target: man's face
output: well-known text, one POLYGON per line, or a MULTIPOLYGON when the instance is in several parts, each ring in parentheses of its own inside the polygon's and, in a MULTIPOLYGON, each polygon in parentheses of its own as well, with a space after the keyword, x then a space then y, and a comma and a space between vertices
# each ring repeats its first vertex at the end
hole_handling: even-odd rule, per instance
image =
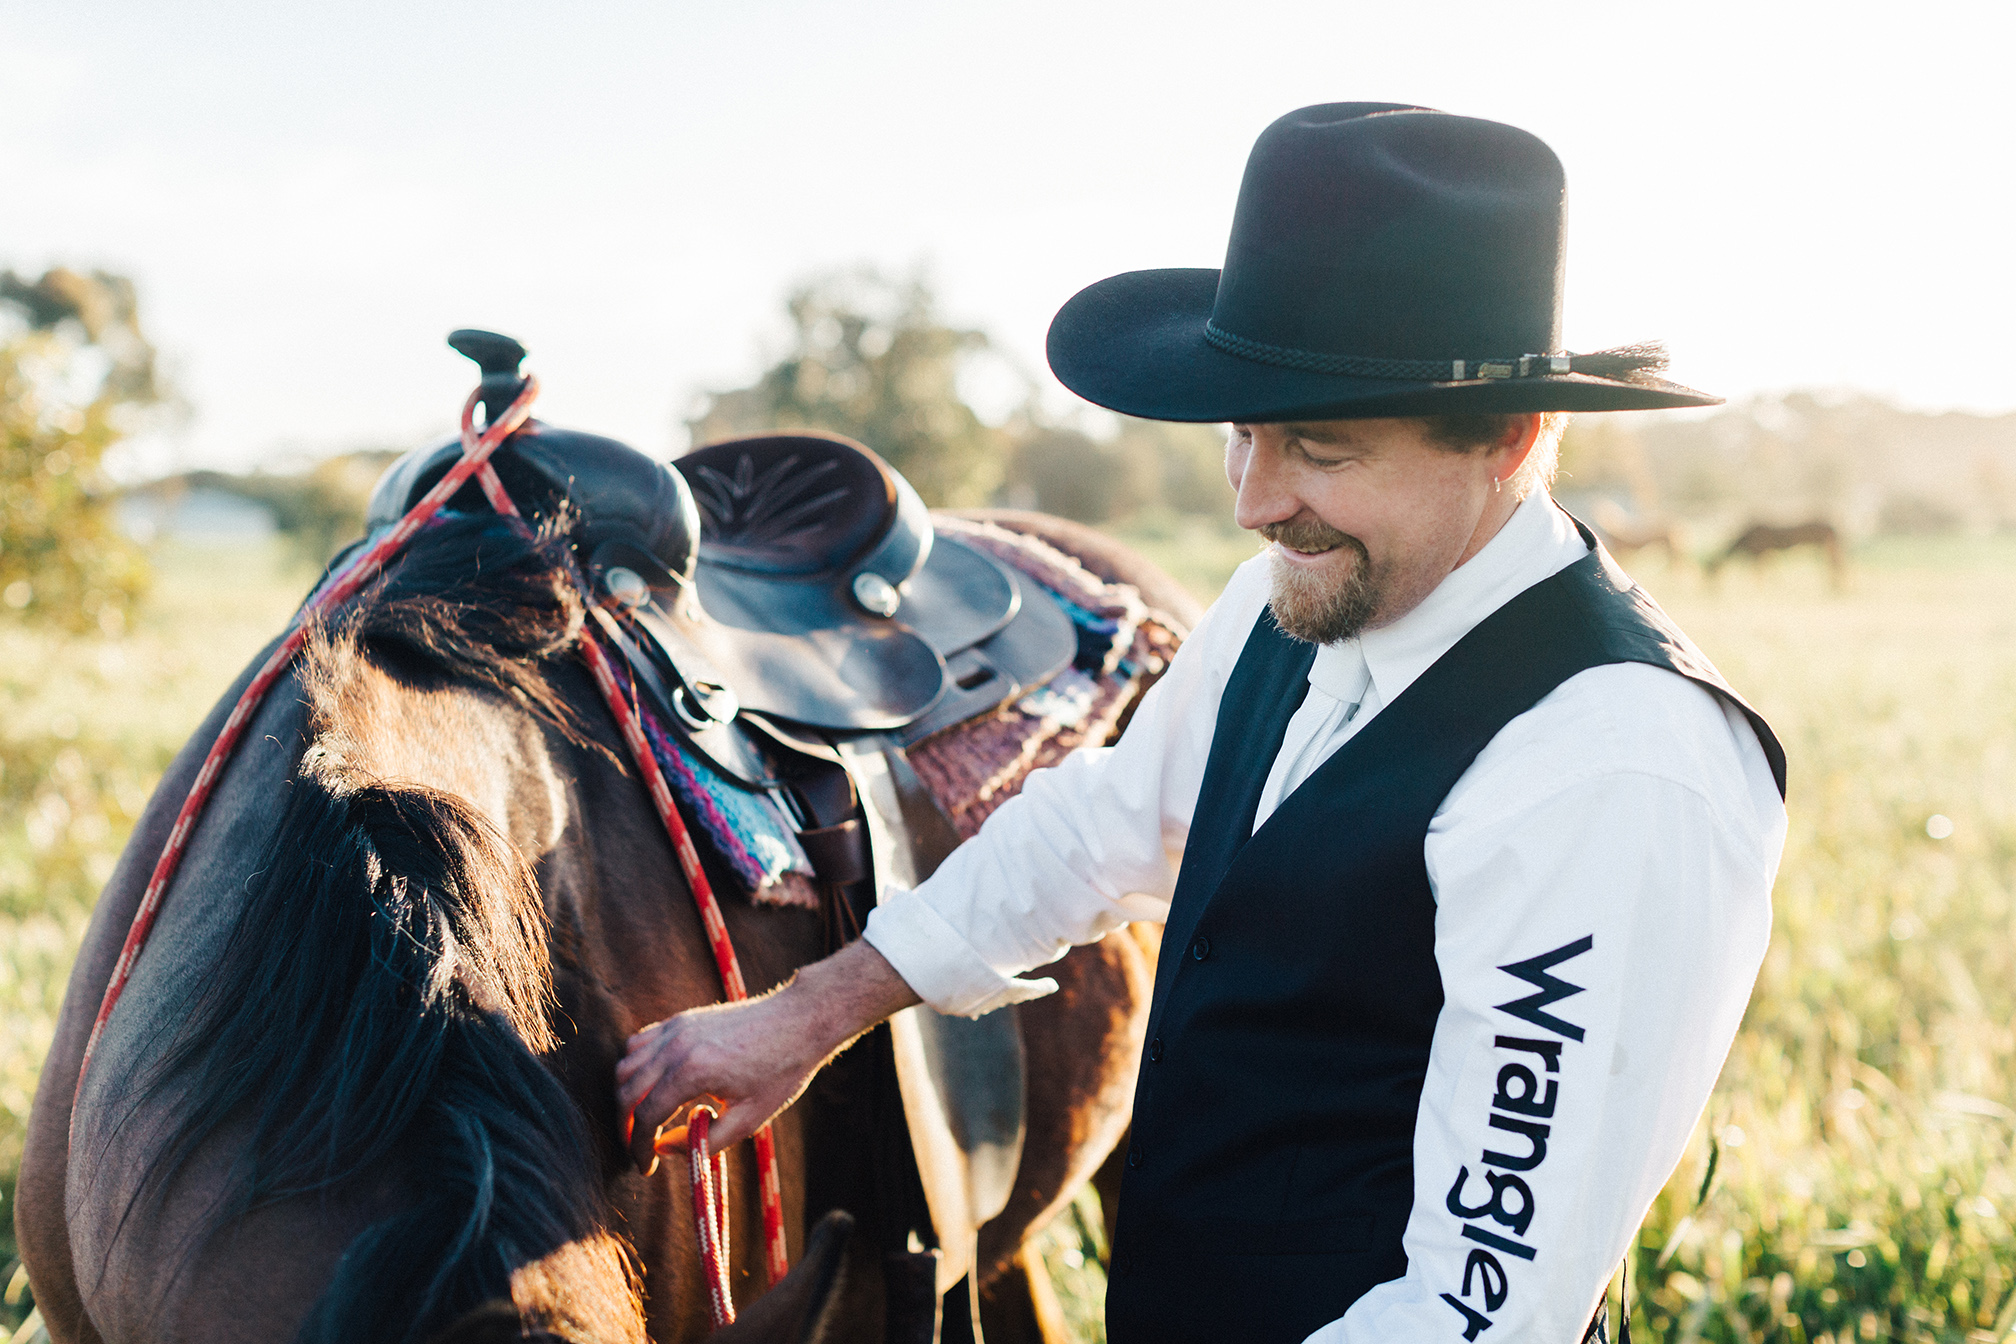
POLYGON ((1508 475, 1525 453, 1504 446, 1462 453, 1431 441, 1418 419, 1375 419, 1234 425, 1227 449, 1227 475, 1237 494, 1235 521, 1272 541, 1274 617, 1287 634, 1314 643, 1330 643, 1391 622, 1410 611, 1494 533, 1514 507, 1511 495, 1494 492, 1493 478, 1508 475))

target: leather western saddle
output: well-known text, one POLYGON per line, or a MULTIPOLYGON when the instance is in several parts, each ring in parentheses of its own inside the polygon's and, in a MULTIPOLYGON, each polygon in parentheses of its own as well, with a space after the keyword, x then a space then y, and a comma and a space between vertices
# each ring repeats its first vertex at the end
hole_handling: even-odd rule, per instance
MULTIPOLYGON (((908 765, 903 749, 1033 690, 1073 663, 1078 629, 1051 594, 995 559, 954 539, 935 536, 928 510, 904 477, 864 446, 836 435, 804 431, 758 435, 703 446, 667 467, 612 439, 555 428, 533 420, 491 458, 514 500, 537 519, 563 517, 586 580, 633 619, 595 613, 664 723, 732 785, 754 791, 788 791, 805 826, 798 839, 856 930, 886 882, 921 882, 958 843, 957 831, 908 765)), ((890 1026, 912 1146, 942 1250, 936 1291, 947 1290, 971 1267, 975 1230, 1005 1206, 1021 1151, 1026 1064, 1012 1011, 976 1020, 944 1018, 922 1008, 899 1014, 890 1026)), ((394 523, 459 457, 453 442, 399 458, 376 486, 369 509, 370 528, 394 523)), ((506 336, 463 329, 449 343, 480 365, 486 413, 500 416, 520 390, 523 347, 506 336)), ((478 512, 488 507, 473 482, 448 507, 478 512)))
MULTIPOLYGON (((1076 629, 1053 597, 997 560, 955 540, 934 536, 928 509, 903 477, 866 447, 837 435, 809 431, 758 435, 703 446, 666 467, 612 439, 552 427, 533 419, 498 451, 492 462, 514 498, 540 518, 569 509, 575 551, 591 584, 627 607, 654 647, 620 640, 648 689, 663 700, 684 736, 726 775, 749 788, 774 787, 777 775, 764 763, 784 746, 874 733, 908 746, 1036 688, 1069 665, 1076 652, 1076 629)), ((373 490, 368 526, 393 522, 457 460, 459 443, 399 458, 373 490)), ((484 406, 499 415, 516 393, 523 347, 491 332, 457 331, 449 343, 482 366, 484 406)), ((449 507, 485 508, 472 484, 449 507)))

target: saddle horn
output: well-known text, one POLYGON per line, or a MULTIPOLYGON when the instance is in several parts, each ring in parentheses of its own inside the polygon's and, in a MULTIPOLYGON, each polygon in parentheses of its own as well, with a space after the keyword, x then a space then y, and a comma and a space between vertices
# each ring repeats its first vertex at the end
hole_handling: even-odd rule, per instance
MULTIPOLYGON (((536 518, 548 517, 570 503, 576 515, 571 537, 584 569, 598 585, 607 581, 606 571, 620 568, 634 571, 653 590, 675 595, 690 588, 700 537, 700 515, 685 480, 669 467, 614 439, 552 427, 534 418, 504 442, 491 461, 518 507, 536 518)), ((525 347, 512 337, 478 329, 458 329, 448 336, 448 345, 477 364, 481 372, 479 392, 488 417, 501 416, 522 389, 525 347)), ((453 441, 432 449, 415 450, 398 459, 381 478, 372 495, 367 526, 373 528, 396 521, 460 456, 460 444, 453 441)), ((451 509, 481 511, 489 507, 473 482, 448 502, 451 509)))
POLYGON ((516 398, 524 382, 520 369, 527 352, 521 343, 508 336, 479 329, 457 329, 449 334, 447 342, 451 348, 476 363, 482 372, 480 387, 486 418, 491 421, 505 412, 516 398))

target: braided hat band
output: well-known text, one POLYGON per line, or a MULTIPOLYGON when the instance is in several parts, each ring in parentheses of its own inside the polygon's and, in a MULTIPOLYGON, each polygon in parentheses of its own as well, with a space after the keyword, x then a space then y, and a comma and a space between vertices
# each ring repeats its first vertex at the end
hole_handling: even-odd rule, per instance
POLYGON ((1662 343, 1650 342, 1582 354, 1559 353, 1465 360, 1414 360, 1342 355, 1268 344, 1232 333, 1207 320, 1204 330, 1205 341, 1221 351, 1251 361, 1308 372, 1378 379, 1438 382, 1539 377, 1575 373, 1628 381, 1656 375, 1667 367, 1668 358, 1662 343))

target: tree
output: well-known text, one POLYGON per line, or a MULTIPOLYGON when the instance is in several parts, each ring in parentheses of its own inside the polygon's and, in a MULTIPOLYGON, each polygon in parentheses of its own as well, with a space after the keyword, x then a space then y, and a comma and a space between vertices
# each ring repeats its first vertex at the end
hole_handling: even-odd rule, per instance
POLYGON ((749 387, 709 394, 700 412, 686 423, 695 445, 734 434, 793 428, 819 428, 847 435, 868 445, 905 475, 928 503, 949 508, 989 503, 1002 481, 1010 444, 1005 432, 985 424, 958 392, 959 375, 990 345, 985 333, 946 326, 939 317, 932 291, 921 277, 898 282, 865 268, 819 276, 795 288, 786 303, 794 334, 791 351, 749 387))
POLYGON ((0 274, 0 605, 7 613, 77 629, 121 630, 148 577, 144 557, 114 526, 114 498, 102 473, 103 454, 165 400, 153 349, 139 328, 134 285, 121 276, 55 269, 30 284, 9 271, 0 274))

